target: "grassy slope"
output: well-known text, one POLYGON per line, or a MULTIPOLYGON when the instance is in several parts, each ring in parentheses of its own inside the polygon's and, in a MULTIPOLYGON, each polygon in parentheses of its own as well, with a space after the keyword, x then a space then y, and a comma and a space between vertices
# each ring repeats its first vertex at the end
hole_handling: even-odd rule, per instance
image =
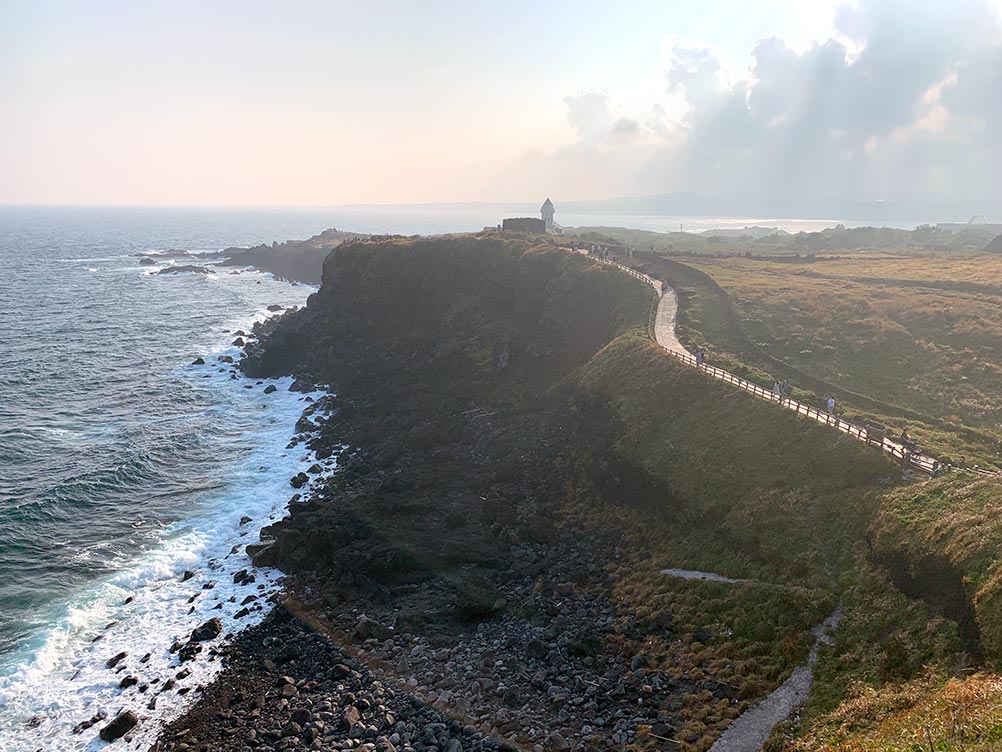
POLYGON ((1002 265, 995 258, 972 261, 873 259, 816 264, 806 269, 759 260, 737 259, 697 265, 730 293, 747 333, 764 351, 814 378, 822 378, 883 404, 873 404, 847 395, 848 404, 900 428, 907 425, 924 446, 952 458, 964 454, 970 463, 999 464, 997 439, 1002 435, 1002 403, 997 396, 1002 380, 1002 365, 996 356, 1002 346, 1002 265), (936 282, 937 273, 950 282, 936 282))
MULTIPOLYGON (((577 375, 583 387, 608 399, 620 421, 615 450, 642 469, 672 485, 682 500, 663 510, 618 508, 595 512, 607 524, 623 525, 642 554, 631 568, 619 571, 620 596, 625 603, 647 607, 652 619, 667 611, 688 635, 701 626, 726 638, 688 656, 671 656, 682 671, 696 667, 740 689, 739 698, 751 699, 776 686, 806 653, 809 629, 840 603, 845 611, 836 648, 823 650, 808 718, 821 719, 839 705, 856 683, 877 687, 913 676, 927 666, 950 666, 961 649, 955 624, 897 590, 868 556, 866 536, 894 470, 879 453, 678 366, 655 347, 631 337, 621 337, 598 354, 577 375), (738 586, 659 580, 650 573, 664 566, 707 570, 754 581, 738 586)), ((693 716, 693 727, 715 720, 705 709, 693 716)), ((802 731, 782 729, 778 740, 802 731)))
MULTIPOLYGON (((959 588, 970 604, 986 671, 969 676, 965 659, 959 654, 954 665, 943 661, 952 649, 946 641, 930 652, 930 637, 938 632, 940 641, 953 635, 941 629, 943 620, 931 617, 927 634, 903 633, 898 622, 886 624, 884 643, 894 649, 871 657, 872 677, 844 686, 848 698, 839 704, 815 696, 802 737, 791 747, 797 750, 870 750, 883 752, 920 750, 995 750, 1002 747, 1002 680, 997 672, 1002 660, 1002 572, 998 556, 1002 545, 1002 486, 998 481, 951 477, 895 490, 886 496, 871 529, 871 542, 877 558, 899 558, 899 577, 924 590, 927 598, 934 603, 950 596, 942 584, 951 577, 963 580, 959 588)), ((848 639, 856 644, 856 655, 849 656, 855 664, 865 661, 866 643, 840 632, 840 647, 848 639)), ((819 679, 829 685, 827 673, 835 667, 830 659, 819 672, 819 679)))
MULTIPOLYGON (((686 750, 705 750, 716 734, 747 705, 777 685, 807 653, 810 629, 841 602, 845 612, 836 648, 822 651, 815 693, 800 732, 805 745, 829 724, 852 686, 886 688, 932 665, 941 675, 961 648, 955 624, 897 590, 868 557, 867 534, 895 470, 879 452, 683 368, 647 340, 644 333, 652 295, 645 286, 614 271, 529 240, 507 241, 486 237, 387 243, 341 250, 328 263, 326 292, 310 304, 325 307, 336 325, 331 331, 316 332, 309 312, 299 315, 308 349, 293 341, 266 370, 282 369, 282 360, 303 359, 323 378, 325 365, 336 361, 339 344, 354 336, 365 344, 351 351, 371 362, 373 377, 419 388, 423 373, 438 373, 448 363, 450 383, 468 379, 493 401, 524 405, 540 399, 568 404, 593 416, 600 444, 582 442, 579 481, 565 491, 568 518, 623 531, 624 558, 609 564, 617 597, 630 617, 670 625, 673 638, 645 645, 655 667, 709 687, 686 700, 684 726, 676 731, 686 750), (753 581, 738 586, 676 580, 657 574, 665 566, 709 570, 753 581), (714 700, 710 688, 730 685, 737 703, 714 700), (495 358, 500 346, 511 354, 509 368, 497 371, 495 358), (403 355, 409 366, 403 373, 397 365, 403 355)), ((440 381, 412 394, 415 401, 430 398, 441 390, 440 381)))

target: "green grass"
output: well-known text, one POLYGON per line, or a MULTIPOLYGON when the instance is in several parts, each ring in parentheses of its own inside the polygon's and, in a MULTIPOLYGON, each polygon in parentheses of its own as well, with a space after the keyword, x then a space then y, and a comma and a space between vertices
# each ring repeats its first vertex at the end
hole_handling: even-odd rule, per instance
MULTIPOLYGON (((1002 543, 997 484, 956 477, 903 487, 899 468, 881 452, 684 367, 650 342, 645 333, 653 292, 639 281, 541 242, 487 235, 349 247, 328 259, 323 293, 310 304, 323 310, 330 329, 319 333, 309 311, 299 315, 304 340, 288 352, 336 379, 337 348, 351 342, 355 369, 416 403, 438 398, 450 413, 481 402, 566 412, 581 433, 572 454, 568 485, 557 495, 567 536, 589 526, 621 536, 621 555, 604 563, 622 618, 623 654, 648 653, 655 667, 693 685, 681 708, 678 735, 686 752, 706 749, 729 721, 781 682, 808 654, 812 628, 841 603, 844 614, 836 645, 821 652, 812 699, 798 721, 776 731, 774 745, 800 749, 852 748, 895 749, 908 732, 907 714, 923 708, 938 714, 971 686, 942 694, 947 678, 965 667, 963 629, 932 600, 906 593, 884 561, 920 562, 939 554, 968 584, 988 660, 999 654, 998 552, 1002 543), (659 574, 664 567, 705 570, 751 581, 737 585, 684 581, 659 574), (734 701, 715 699, 711 689, 724 686, 734 701), (499 348, 511 355, 506 369, 496 366, 499 348), (904 721, 893 729, 881 725, 898 714, 904 721)), ((798 396, 819 397, 812 385, 838 379, 830 365, 812 375, 810 359, 794 359, 801 331, 789 331, 800 315, 831 327, 830 336, 861 375, 872 361, 852 356, 859 339, 850 322, 866 319, 868 307, 850 279, 845 296, 819 297, 819 269, 803 275, 763 269, 759 260, 721 260, 698 268, 671 260, 638 260, 669 276, 682 294, 682 337, 708 348, 712 361, 765 381, 788 360, 798 396), (766 291, 798 310, 780 329, 781 307, 768 308, 766 291)), ((964 737, 988 750, 996 703, 985 699, 965 722, 964 737)), ((851 412, 891 416, 899 401, 877 410, 895 392, 891 383, 860 395, 865 404, 847 404, 851 412)), ((942 433, 942 446, 977 446, 977 435, 964 435, 931 418, 918 430, 942 433)), ((891 272, 878 259, 859 260, 853 274, 883 279, 891 272)), ((931 266, 911 266, 911 279, 930 285, 931 266)), ((970 264, 957 280, 980 285, 970 264)), ((943 294, 986 295, 947 289, 943 294)))
POLYGON ((849 411, 868 415, 898 430, 905 427, 927 449, 950 460, 965 456, 968 462, 999 467, 1002 432, 1002 363, 997 354, 1002 346, 1002 265, 995 257, 975 262, 970 260, 920 259, 868 259, 819 264, 805 270, 757 259, 734 259, 692 264, 726 289, 752 347, 742 347, 720 337, 719 328, 698 304, 694 326, 707 341, 720 343, 725 357, 768 370, 772 358, 793 370, 792 383, 805 383, 815 395, 819 381, 830 385, 849 411), (980 267, 980 282, 974 280, 976 266, 980 267), (997 294, 989 292, 998 282, 997 294))

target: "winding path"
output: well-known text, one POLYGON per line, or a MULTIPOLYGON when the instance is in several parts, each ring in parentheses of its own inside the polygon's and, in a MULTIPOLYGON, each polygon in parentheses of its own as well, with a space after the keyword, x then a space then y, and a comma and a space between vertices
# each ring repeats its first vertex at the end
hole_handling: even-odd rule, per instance
MULTIPOLYGON (((935 474, 941 467, 937 460, 920 453, 907 451, 903 445, 867 428, 858 426, 843 419, 791 398, 783 398, 771 391, 722 369, 698 361, 679 340, 676 331, 678 311, 678 295, 668 284, 615 261, 597 259, 651 285, 659 295, 657 304, 652 310, 650 325, 652 338, 670 355, 683 363, 755 396, 775 403, 796 413, 836 429, 870 445, 875 446, 899 459, 904 467, 928 474, 935 474)), ((842 617, 841 605, 823 622, 812 629, 815 638, 806 663, 796 667, 783 684, 732 722, 710 748, 710 752, 759 752, 767 741, 774 727, 789 716, 794 709, 807 701, 813 680, 813 672, 821 645, 833 643, 832 635, 842 617)), ((676 569, 665 569, 660 572, 668 576, 733 584, 748 582, 713 573, 676 569)), ((975 468, 969 472, 994 476, 1000 474, 975 468)))
MULTIPOLYGON (((792 398, 784 398, 772 391, 720 368, 703 363, 697 364, 695 356, 687 350, 677 337, 676 328, 678 309, 678 297, 676 291, 663 282, 616 261, 595 259, 600 262, 617 268, 626 273, 651 285, 660 296, 656 309, 652 311, 651 329, 653 338, 667 353, 681 362, 757 397, 775 403, 798 414, 833 428, 869 445, 877 447, 898 459, 906 468, 930 475, 936 474, 941 470, 963 470, 941 465, 936 459, 920 453, 910 451, 902 444, 883 435, 883 431, 854 424, 838 416, 792 398)), ((966 471, 985 476, 998 476, 998 473, 978 468, 967 468, 966 471)))

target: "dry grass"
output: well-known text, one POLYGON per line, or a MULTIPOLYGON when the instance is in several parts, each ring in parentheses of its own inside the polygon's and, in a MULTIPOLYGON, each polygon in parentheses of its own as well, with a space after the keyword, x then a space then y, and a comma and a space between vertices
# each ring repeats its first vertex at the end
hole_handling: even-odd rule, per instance
POLYGON ((923 752, 958 751, 985 752, 1002 748, 1002 676, 980 673, 966 678, 952 678, 944 682, 933 677, 926 677, 906 684, 889 686, 879 690, 863 684, 854 687, 850 698, 840 708, 814 727, 807 736, 788 746, 788 750, 799 752, 826 750, 837 752, 923 752))
POLYGON ((1002 436, 1002 278, 1002 259, 991 257, 972 259, 862 257, 857 259, 794 265, 747 258, 717 259, 692 264, 708 274, 730 294, 747 334, 764 352, 818 379, 924 417, 920 421, 879 414, 900 430, 906 423, 924 445, 952 459, 964 454, 970 463, 997 464, 1002 460, 997 442, 1002 436))

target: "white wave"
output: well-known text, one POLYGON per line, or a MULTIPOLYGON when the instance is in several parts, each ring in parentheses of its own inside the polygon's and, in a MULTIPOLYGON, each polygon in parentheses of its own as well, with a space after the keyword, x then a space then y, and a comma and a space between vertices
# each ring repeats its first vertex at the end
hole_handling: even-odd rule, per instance
MULTIPOLYGON (((286 504, 293 492, 288 479, 316 462, 303 447, 285 448, 306 403, 306 395, 287 391, 292 379, 270 380, 279 390, 264 396, 262 387, 242 388, 252 381, 242 377, 231 379, 229 370, 219 373, 211 361, 206 367, 188 366, 178 373, 203 387, 218 390, 221 398, 255 427, 240 439, 248 450, 230 470, 221 489, 208 493, 197 512, 168 528, 158 546, 78 596, 51 628, 37 639, 35 649, 13 672, 0 680, 0 751, 15 752, 96 750, 105 746, 96 735, 107 719, 76 735, 73 726, 100 713, 110 719, 129 708, 140 717, 140 724, 121 748, 147 749, 165 723, 177 717, 198 698, 197 687, 207 684, 222 668, 220 660, 210 660, 209 649, 243 629, 260 621, 270 608, 268 597, 277 591, 280 574, 276 569, 254 569, 242 546, 258 540, 260 528, 284 516, 286 504), (199 656, 181 666, 169 649, 174 640, 185 641, 194 628, 215 616, 223 621, 223 637, 206 645, 199 656), (158 688, 184 668, 191 672, 173 691, 160 692, 158 688), (234 584, 232 575, 243 568, 251 572, 257 581, 249 585, 234 584), (248 615, 236 619, 248 594, 257 596, 248 615), (112 671, 105 662, 123 650, 129 655, 112 671), (120 690, 123 676, 137 676, 139 684, 120 690), (185 686, 193 689, 183 696, 176 691, 185 686), (183 582, 184 571, 194 571, 194 576, 183 582)), ((250 331, 250 324, 271 315, 264 307, 235 319, 232 328, 250 331)), ((212 353, 238 355, 238 349, 222 340, 212 353)), ((281 302, 288 304, 304 290, 286 291, 281 302)))

